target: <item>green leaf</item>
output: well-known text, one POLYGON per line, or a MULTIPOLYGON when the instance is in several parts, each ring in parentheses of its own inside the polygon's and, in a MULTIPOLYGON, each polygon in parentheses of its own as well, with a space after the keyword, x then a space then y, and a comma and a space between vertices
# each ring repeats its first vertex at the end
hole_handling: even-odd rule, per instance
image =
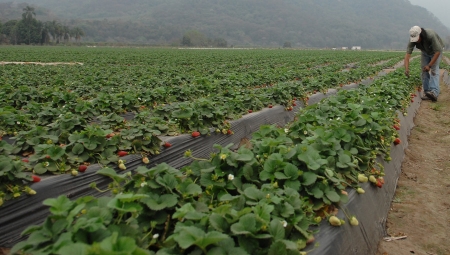
POLYGON ((187 109, 182 109, 176 110, 172 112, 172 116, 173 118, 186 119, 191 118, 193 114, 193 110, 190 108, 185 108, 187 109))
POLYGON ((281 180, 289 179, 289 177, 287 177, 284 173, 280 172, 275 172, 274 175, 276 179, 281 180))
POLYGON ((156 182, 165 187, 169 190, 172 191, 176 187, 178 183, 176 178, 174 175, 167 173, 161 178, 159 175, 156 179, 156 182))
POLYGON ((299 172, 298 168, 294 165, 290 163, 286 163, 285 167, 284 168, 284 172, 287 177, 292 180, 296 180, 297 179, 299 175, 298 172, 299 172))
POLYGON ((255 215, 250 213, 243 216, 239 218, 239 222, 233 224, 230 229, 232 233, 236 234, 237 235, 242 235, 253 234, 257 232, 258 230, 257 224, 261 225, 261 223, 257 221, 256 217, 255 215))
POLYGON ((216 230, 222 232, 228 232, 230 226, 226 219, 220 215, 215 213, 214 213, 209 217, 209 221, 212 227, 216 230))
POLYGON ((45 205, 50 206, 50 212, 54 214, 54 215, 63 216, 67 215, 74 203, 68 198, 64 195, 62 195, 57 198, 56 199, 52 198, 47 199, 43 201, 44 206, 45 205))
POLYGON ((76 155, 79 155, 84 152, 84 146, 82 144, 78 143, 77 143, 73 146, 72 151, 72 153, 76 155))
POLYGON ((41 164, 43 163, 37 163, 34 167, 33 169, 36 174, 43 174, 47 172, 47 168, 46 167, 41 164))
POLYGON ((87 255, 90 248, 90 246, 86 244, 82 243, 70 243, 72 244, 67 244, 63 246, 56 252, 57 254, 66 255, 87 255))
POLYGON ((311 191, 314 197, 318 199, 322 198, 324 194, 324 192, 317 186, 315 186, 311 191))
POLYGON ((170 208, 174 206, 178 203, 178 198, 176 195, 172 194, 165 194, 161 196, 156 195, 158 194, 153 193, 149 195, 149 197, 143 199, 142 202, 146 204, 149 208, 156 211, 161 210, 166 208, 170 208))
POLYGON ((301 177, 302 177, 302 183, 304 186, 308 186, 316 182, 318 176, 315 173, 311 172, 304 172, 301 177))
POLYGON ((110 237, 104 239, 100 244, 101 251, 102 250, 108 252, 113 252, 117 254, 125 254, 133 252, 137 247, 137 246, 134 239, 130 237, 118 237, 118 233, 114 232, 110 237))
POLYGON ((197 184, 193 183, 192 180, 189 179, 181 183, 177 186, 178 191, 184 195, 191 195, 196 196, 202 193, 202 191, 201 187, 197 184))
POLYGON ((325 192, 326 197, 331 201, 336 203, 340 201, 340 197, 336 191, 332 190, 329 190, 325 192))
POLYGON ((175 236, 174 238, 178 243, 181 248, 186 249, 192 246, 192 245, 196 245, 204 250, 208 245, 217 243, 230 237, 229 236, 215 231, 211 231, 206 233, 202 230, 193 226, 189 227, 184 227, 180 230, 179 235, 175 236))
POLYGON ((299 191, 301 187, 300 181, 296 180, 287 180, 284 184, 284 186, 292 189, 297 190, 299 191))
POLYGON ((47 149, 47 153, 53 160, 57 160, 61 158, 66 152, 67 151, 59 146, 53 146, 47 149))
POLYGON ((96 173, 102 175, 107 176, 111 178, 117 182, 119 183, 125 180, 126 179, 125 176, 119 175, 114 169, 107 167, 106 167, 97 171, 96 173))
POLYGON ((116 197, 114 197, 108 202, 107 207, 123 212, 132 212, 132 213, 141 211, 142 210, 142 206, 138 203, 134 202, 125 202, 116 197))
POLYGON ((269 249, 268 254, 269 255, 287 255, 287 249, 285 244, 280 240, 279 241, 273 242, 269 249))
POLYGON ((180 219, 184 218, 187 214, 191 213, 195 213, 197 212, 195 208, 193 207, 191 203, 188 203, 184 205, 176 210, 176 212, 172 215, 172 219, 180 219))
POLYGON ((244 190, 244 195, 249 198, 253 200, 259 201, 260 200, 264 198, 264 193, 260 190, 253 186, 250 187, 244 190))
POLYGON ((274 209, 274 207, 275 206, 264 203, 260 204, 259 204, 254 207, 253 210, 256 216, 268 223, 270 220, 270 214, 274 209))
POLYGON ((366 119, 361 118, 357 121, 353 122, 353 125, 358 126, 356 127, 363 126, 368 122, 365 120, 366 119))
POLYGON ((312 170, 316 170, 320 168, 323 165, 327 164, 327 160, 322 158, 317 150, 316 150, 311 146, 301 144, 298 149, 299 155, 298 154, 298 159, 306 164, 308 168, 312 170))
POLYGON ((275 219, 273 220, 272 220, 269 226, 269 232, 272 236, 275 241, 284 239, 285 235, 285 229, 283 226, 283 225, 280 220, 276 219, 275 219))

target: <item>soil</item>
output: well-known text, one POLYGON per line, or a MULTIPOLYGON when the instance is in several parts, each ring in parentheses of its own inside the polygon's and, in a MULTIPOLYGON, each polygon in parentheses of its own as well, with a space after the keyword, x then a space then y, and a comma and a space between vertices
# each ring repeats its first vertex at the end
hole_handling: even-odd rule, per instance
POLYGON ((40 65, 44 66, 49 65, 83 65, 83 63, 75 62, 52 62, 48 63, 40 62, 10 62, 0 61, 0 65, 13 64, 30 65, 32 64, 36 65, 40 65))
POLYGON ((414 120, 415 127, 411 130, 411 134, 408 138, 409 145, 405 151, 405 158, 402 164, 402 170, 387 219, 386 228, 387 236, 379 243, 376 255, 450 255, 450 199, 450 141, 450 86, 441 83, 441 92, 437 102, 427 101, 422 101, 418 112, 414 120))

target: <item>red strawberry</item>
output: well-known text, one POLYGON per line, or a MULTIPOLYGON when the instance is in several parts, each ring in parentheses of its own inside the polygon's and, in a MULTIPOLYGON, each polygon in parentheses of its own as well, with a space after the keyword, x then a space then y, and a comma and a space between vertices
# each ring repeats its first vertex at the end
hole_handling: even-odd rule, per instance
POLYGON ((397 130, 400 130, 400 127, 397 125, 392 126, 397 130))
POLYGON ((38 176, 34 175, 32 175, 32 179, 34 179, 31 181, 35 182, 35 183, 40 181, 42 179, 38 176))
POLYGON ((268 108, 272 108, 273 107, 272 104, 269 104, 268 108))
POLYGON ((48 155, 45 156, 46 159, 50 159, 51 157, 48 155))
POLYGON ((233 131, 229 129, 227 131, 228 136, 229 135, 233 134, 233 131))
POLYGON ((378 179, 376 183, 376 185, 379 189, 380 188, 383 186, 382 182, 378 179))
POLYGON ((118 153, 117 153, 119 157, 122 157, 128 155, 128 152, 124 151, 118 151, 118 153))
POLYGON ((167 148, 168 148, 172 146, 169 142, 165 142, 163 146, 167 148))
POLYGON ((252 113, 252 110, 250 109, 249 108, 248 113, 252 113))
POLYGON ((200 132, 196 131, 192 132, 192 137, 195 137, 193 138, 200 136, 200 132))
POLYGON ((396 145, 400 144, 401 142, 402 141, 398 138, 395 138, 394 143, 396 145))
POLYGON ((29 159, 27 158, 25 158, 21 160, 24 161, 22 162, 29 163, 29 159))
POLYGON ((80 165, 79 168, 79 172, 85 172, 87 168, 87 166, 85 165, 80 165))
POLYGON ((296 106, 296 103, 293 103, 293 106, 296 106))

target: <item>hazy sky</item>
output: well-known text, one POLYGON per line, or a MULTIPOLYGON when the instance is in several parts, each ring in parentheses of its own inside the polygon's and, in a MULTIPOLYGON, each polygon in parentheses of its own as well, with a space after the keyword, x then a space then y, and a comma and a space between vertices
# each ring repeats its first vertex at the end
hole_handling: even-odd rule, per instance
POLYGON ((450 17, 449 13, 450 9, 450 0, 410 0, 411 4, 420 6, 425 8, 432 13, 445 25, 449 28, 450 28, 450 17))

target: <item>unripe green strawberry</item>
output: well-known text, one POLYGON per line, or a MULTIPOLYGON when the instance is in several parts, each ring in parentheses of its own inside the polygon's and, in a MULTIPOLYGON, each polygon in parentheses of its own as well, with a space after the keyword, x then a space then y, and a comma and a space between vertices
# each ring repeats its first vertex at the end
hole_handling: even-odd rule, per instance
POLYGON ((333 226, 341 226, 342 224, 341 220, 337 217, 335 216, 331 216, 329 219, 329 223, 333 226))
POLYGON ((355 218, 357 217, 352 216, 350 220, 350 224, 354 226, 358 226, 359 225, 359 221, 355 218))
POLYGON ((364 183, 368 181, 368 177, 363 174, 358 174, 358 181, 362 183, 364 183))
POLYGON ((126 170, 126 166, 122 163, 118 165, 119 169, 124 170, 126 170))
POLYGON ((3 204, 3 198, 0 198, 0 206, 4 205, 3 204))
POLYGON ((148 158, 149 157, 144 157, 142 160, 144 164, 148 164, 150 162, 148 158))
POLYGON ((77 176, 78 175, 78 171, 74 170, 72 170, 71 173, 73 176, 77 176))
POLYGON ((29 195, 35 195, 36 193, 36 191, 32 189, 31 188, 28 192, 29 195))
POLYGON ((366 193, 365 192, 365 190, 361 188, 358 188, 356 189, 357 193, 362 194, 366 193))
POLYGON ((373 183, 376 183, 377 181, 378 180, 374 177, 376 176, 370 175, 369 177, 369 181, 373 183))
POLYGON ((191 157, 192 155, 192 151, 191 150, 187 150, 186 152, 185 150, 184 156, 187 157, 191 157))

